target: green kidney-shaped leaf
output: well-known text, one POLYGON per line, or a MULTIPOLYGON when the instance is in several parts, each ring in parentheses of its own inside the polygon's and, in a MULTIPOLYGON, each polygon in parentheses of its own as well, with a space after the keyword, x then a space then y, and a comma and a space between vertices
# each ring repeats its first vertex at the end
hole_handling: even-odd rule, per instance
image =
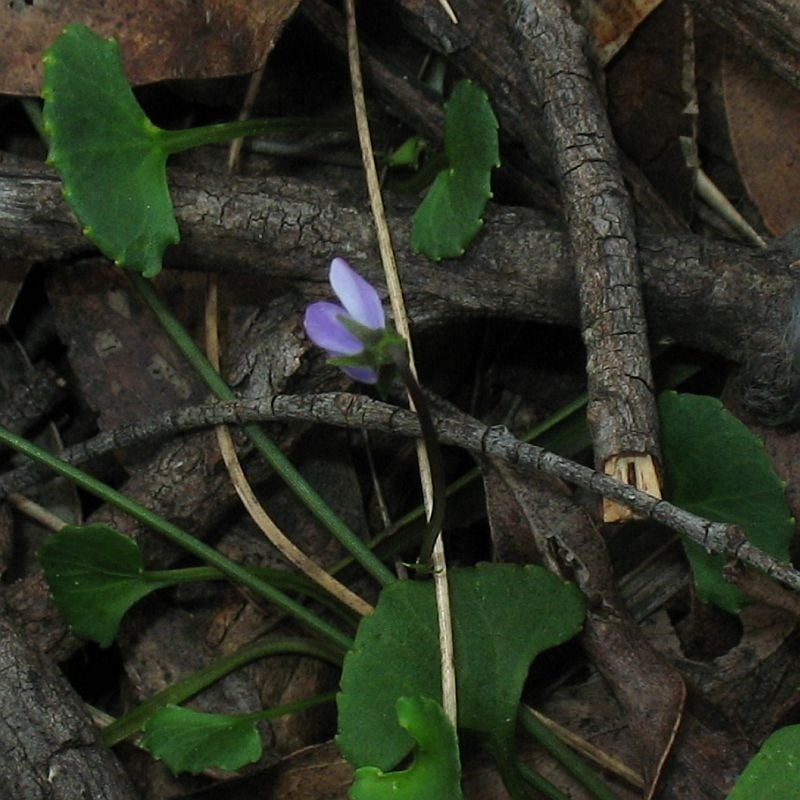
MULTIPOLYGON (((784 483, 774 472, 760 440, 716 399, 704 396, 666 392, 659 399, 662 447, 671 501, 682 508, 712 520, 741 525, 752 543, 783 562, 789 560, 789 546, 794 530, 794 521, 784 495, 784 483)), ((747 596, 736 587, 722 579, 722 568, 729 558, 723 555, 710 554, 697 544, 684 540, 684 546, 691 564, 699 598, 736 614, 747 601, 747 596)))
MULTIPOLYGON (((539 567, 496 564, 449 571, 460 726, 484 734, 498 759, 510 757, 518 703, 531 662, 540 652, 568 640, 582 628, 585 602, 577 588, 539 567)), ((433 582, 401 581, 384 588, 374 613, 360 622, 353 649, 346 655, 338 698, 339 728, 337 742, 343 754, 355 767, 372 766, 388 771, 413 749, 413 738, 397 723, 394 705, 401 696, 426 696, 441 701, 438 634, 433 582)))
POLYGON ((153 125, 141 109, 124 75, 116 42, 104 39, 82 25, 69 25, 44 55, 45 77, 42 91, 44 128, 49 141, 48 161, 60 173, 64 186, 64 195, 84 229, 84 233, 107 256, 118 264, 152 276, 160 271, 163 252, 167 245, 179 242, 179 236, 166 181, 165 165, 168 152, 162 137, 165 132, 153 125))
POLYGON ((38 556, 55 603, 77 635, 94 641, 107 648, 114 641, 121 619, 131 606, 149 593, 169 584, 143 579, 143 560, 137 544, 129 538, 104 525, 68 526, 47 538, 39 550, 38 556))
POLYGON ((412 248, 435 260, 459 257, 482 226, 482 216, 487 200, 491 197, 490 178, 492 168, 499 166, 498 124, 485 93, 466 79, 457 84, 446 107, 444 146, 447 165, 437 176, 430 190, 413 216, 410 243, 412 248))
POLYGON ((745 769, 726 800, 796 800, 800 795, 800 724, 779 729, 771 734, 745 769))
POLYGON ((175 774, 186 772, 195 774, 212 767, 228 770, 234 770, 259 759, 262 751, 261 739, 251 715, 232 716, 203 713, 173 705, 169 705, 159 711, 145 723, 142 744, 156 758, 163 761, 175 774))
POLYGON ((349 800, 458 800, 462 798, 460 786, 460 762, 456 732, 441 706, 434 700, 424 697, 400 697, 396 704, 397 719, 400 726, 405 729, 416 742, 414 761, 409 768, 401 771, 385 773, 375 767, 362 767, 356 770, 354 782, 349 793, 349 800))

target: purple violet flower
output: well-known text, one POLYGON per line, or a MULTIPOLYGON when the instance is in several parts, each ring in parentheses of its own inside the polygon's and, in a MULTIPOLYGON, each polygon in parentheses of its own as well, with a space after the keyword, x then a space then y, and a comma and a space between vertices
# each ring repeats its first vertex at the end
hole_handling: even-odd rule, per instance
POLYGON ((340 365, 341 369, 350 377, 363 383, 374 384, 378 381, 378 370, 369 364, 369 348, 380 336, 385 327, 384 311, 376 289, 366 280, 353 270, 345 260, 337 257, 331 261, 329 278, 331 285, 341 304, 326 301, 316 302, 307 307, 303 324, 307 334, 313 343, 327 351, 331 358, 354 357, 364 353, 364 365, 340 365))

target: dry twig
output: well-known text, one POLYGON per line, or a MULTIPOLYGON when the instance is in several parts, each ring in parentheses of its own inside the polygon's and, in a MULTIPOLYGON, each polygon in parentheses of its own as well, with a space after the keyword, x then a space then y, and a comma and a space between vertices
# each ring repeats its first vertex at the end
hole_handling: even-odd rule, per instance
MULTIPOLYGON (((596 471, 537 446, 520 441, 502 426, 486 426, 479 422, 439 417, 434 420, 439 442, 510 463, 524 470, 538 470, 627 506, 685 536, 711 552, 723 554, 756 568, 795 591, 800 591, 800 572, 753 546, 738 526, 710 521, 596 471)), ((67 463, 80 464, 113 450, 186 431, 222 424, 241 424, 282 420, 301 420, 347 428, 372 430, 413 438, 420 437, 419 422, 413 412, 359 395, 344 393, 328 393, 315 395, 279 395, 264 401, 248 400, 185 407, 108 432, 66 449, 60 456, 67 463)), ((37 465, 25 465, 0 477, 0 497, 36 482, 43 473, 37 465)))
MULTIPOLYGON (((345 9, 348 49, 352 88, 358 132, 371 207, 396 327, 406 342, 409 370, 413 379, 417 378, 407 314, 384 207, 373 152, 366 110, 357 35, 354 0, 346 0, 345 9)), ((457 705, 454 649, 445 553, 442 538, 439 534, 433 545, 432 558, 440 648, 443 708, 453 725, 457 727, 457 705)), ((434 501, 431 468, 424 442, 417 441, 417 455, 426 511, 430 520, 434 501)), ((414 399, 408 397, 412 407, 414 399)))

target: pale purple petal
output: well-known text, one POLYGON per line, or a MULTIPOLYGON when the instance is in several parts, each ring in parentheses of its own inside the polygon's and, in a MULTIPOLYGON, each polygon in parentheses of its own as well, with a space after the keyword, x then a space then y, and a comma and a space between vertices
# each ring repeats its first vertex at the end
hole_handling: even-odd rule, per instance
POLYGON ((368 367, 350 367, 340 366, 340 368, 346 375, 359 382, 367 384, 373 384, 377 383, 378 377, 376 371, 368 367))
POLYGON ((323 301, 313 303, 307 307, 304 320, 304 326, 307 334, 313 343, 335 355, 354 355, 360 353, 364 350, 364 344, 342 324, 340 317, 348 317, 347 311, 337 304, 323 301))
POLYGON ((363 325, 372 329, 381 329, 385 327, 384 310, 377 292, 371 284, 352 269, 344 259, 336 257, 332 260, 330 268, 330 283, 340 301, 353 319, 363 325))

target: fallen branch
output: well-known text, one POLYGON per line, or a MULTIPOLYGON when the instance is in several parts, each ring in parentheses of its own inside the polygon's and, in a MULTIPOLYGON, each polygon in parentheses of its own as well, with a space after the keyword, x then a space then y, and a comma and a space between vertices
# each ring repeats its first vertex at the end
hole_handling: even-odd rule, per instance
MULTIPOLYGON (((581 330, 587 357, 588 402, 587 415, 597 469, 660 497, 658 424, 634 227, 633 207, 625 187, 612 131, 586 56, 586 30, 574 21, 565 0, 507 0, 505 4, 509 23, 524 70, 540 106, 541 116, 552 146, 581 310, 581 330)), ((604 502, 604 521, 615 522, 631 515, 615 503, 604 502)))
MULTIPOLYGON (((474 453, 511 463, 523 469, 538 470, 623 505, 676 531, 713 553, 723 554, 755 568, 796 591, 800 591, 800 572, 752 545, 738 526, 710 521, 580 464, 518 439, 502 426, 485 427, 482 423, 438 417, 435 421, 437 434, 442 444, 459 447, 474 453)), ((373 430, 418 439, 420 430, 416 415, 407 410, 360 395, 344 393, 327 393, 315 395, 280 395, 268 400, 245 400, 186 407, 128 425, 66 449, 60 457, 71 464, 84 463, 110 451, 181 432, 223 424, 243 424, 281 420, 294 420, 333 425, 338 427, 373 430)), ((26 465, 0 477, 0 497, 36 482, 41 472, 26 465)))
MULTIPOLYGON (((719 355, 741 365, 741 399, 762 418, 781 421, 798 417, 800 376, 792 370, 793 301, 797 279, 789 267, 796 257, 779 249, 760 251, 690 235, 670 236, 639 233, 638 242, 651 340, 678 343, 719 355)), ((171 173, 172 193, 183 237, 182 244, 167 251, 167 266, 213 271, 229 275, 246 273, 293 285, 309 295, 323 295, 327 283, 326 268, 333 254, 349 260, 372 282, 380 281, 379 262, 369 215, 326 185, 284 178, 248 178, 176 172, 171 173)), ((495 316, 577 326, 578 308, 572 271, 564 254, 562 230, 547 216, 529 209, 489 207, 480 237, 456 265, 428 264, 401 245, 395 250, 413 327, 417 330, 465 315, 495 316)), ((70 259, 95 252, 81 234, 62 199, 59 182, 48 168, 0 158, 0 246, 7 258, 33 262, 70 259)), ((397 243, 408 242, 409 213, 389 210, 389 221, 397 243)))

